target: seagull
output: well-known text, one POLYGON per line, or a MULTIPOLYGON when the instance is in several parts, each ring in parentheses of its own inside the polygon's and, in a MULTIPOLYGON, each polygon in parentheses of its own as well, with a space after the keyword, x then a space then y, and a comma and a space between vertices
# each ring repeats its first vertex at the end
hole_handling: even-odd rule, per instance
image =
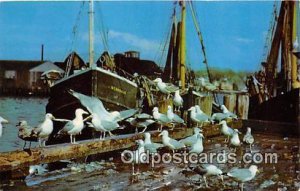
POLYGON ((168 119, 173 122, 179 124, 183 124, 185 123, 183 119, 178 116, 178 115, 174 113, 172 108, 170 105, 168 106, 167 115, 168 119))
POLYGON ((40 147, 45 146, 45 143, 48 139, 50 134, 52 133, 53 129, 53 121, 51 120, 55 120, 55 118, 51 113, 47 113, 43 122, 33 129, 32 133, 35 134, 38 138, 39 145, 40 147))
POLYGON ((254 142, 254 138, 251 133, 251 128, 249 127, 247 127, 247 131, 243 138, 243 142, 244 142, 250 145, 250 152, 252 153, 251 147, 254 142))
POLYGON ((200 81, 200 86, 208 91, 213 91, 217 89, 217 87, 213 84, 209 82, 205 82, 207 81, 202 77, 197 79, 200 81))
POLYGON ((233 135, 234 131, 232 128, 228 127, 227 122, 224 120, 223 120, 219 123, 221 126, 221 133, 226 136, 227 136, 227 137, 224 142, 226 142, 230 139, 228 138, 233 135))
POLYGON ((240 146, 241 144, 239 137, 239 135, 237 134, 241 133, 237 130, 239 129, 234 129, 233 132, 232 136, 231 134, 230 145, 231 145, 235 147, 234 150, 235 151, 236 151, 236 147, 240 146))
POLYGON ((238 119, 237 115, 231 112, 227 109, 225 105, 223 105, 222 104, 221 109, 225 115, 226 113, 229 118, 238 119))
POLYGON ((296 38, 294 42, 293 43, 293 49, 296 51, 298 48, 299 47, 298 36, 296 36, 296 38))
POLYGON ((181 142, 187 146, 191 146, 196 143, 197 139, 197 137, 200 133, 201 131, 202 133, 202 130, 196 127, 194 129, 194 134, 179 141, 181 142))
POLYGON ((201 109, 199 105, 195 105, 196 114, 202 115, 206 116, 211 122, 211 117, 204 113, 201 109))
POLYGON ((138 128, 145 128, 140 132, 143 133, 144 133, 149 125, 153 124, 154 122, 155 124, 155 121, 151 119, 141 120, 138 118, 131 117, 127 119, 126 118, 126 122, 131 123, 129 124, 136 127, 136 133, 138 133, 138 128))
POLYGON ((204 148, 203 147, 203 139, 204 137, 202 133, 199 133, 197 136, 197 140, 191 147, 190 153, 195 153, 199 154, 202 153, 204 148))
POLYGON ((159 143, 153 143, 151 140, 151 134, 147 132, 143 135, 145 136, 144 143, 144 147, 147 152, 148 150, 150 154, 152 154, 157 153, 157 149, 162 148, 160 147, 164 147, 164 145, 159 143))
POLYGON ((85 95, 74 91, 69 89, 69 93, 80 101, 81 104, 88 110, 91 115, 92 118, 91 123, 88 123, 90 128, 91 127, 93 128, 97 131, 103 131, 105 136, 105 132, 109 132, 110 135, 112 135, 111 131, 115 130, 119 128, 119 126, 118 122, 119 122, 128 118, 132 116, 137 113, 138 109, 130 109, 122 111, 116 111, 108 112, 105 108, 101 100, 96 97, 90 96, 85 95))
POLYGON ((29 175, 41 175, 49 171, 44 167, 47 165, 31 165, 29 168, 29 175))
POLYGON ((221 122, 222 120, 226 120, 228 117, 228 115, 224 113, 214 113, 211 118, 212 121, 217 122, 221 122))
POLYGON ((248 169, 246 168, 242 169, 234 168, 230 170, 227 174, 230 178, 231 177, 240 183, 241 183, 241 191, 243 191, 243 186, 244 182, 250 181, 251 180, 255 177, 257 172, 259 172, 258 167, 255 165, 251 165, 248 169))
POLYGON ((137 173, 134 172, 134 164, 136 164, 147 163, 147 159, 145 151, 144 142, 143 140, 139 139, 140 140, 136 140, 136 142, 138 145, 138 146, 137 150, 133 151, 126 150, 123 152, 122 153, 122 157, 125 157, 127 161, 131 161, 132 163, 132 175, 136 175, 139 174, 139 170, 137 167, 137 173))
POLYGON ((194 167, 189 166, 190 169, 200 175, 204 177, 203 178, 205 182, 206 187, 208 187, 207 181, 206 178, 208 176, 219 176, 223 183, 223 177, 222 173, 223 174, 222 170, 215 166, 216 165, 210 164, 203 164, 200 166, 201 165, 194 167))
POLYGON ((29 142, 29 150, 31 147, 31 142, 37 142, 38 139, 37 134, 32 133, 34 129, 34 128, 28 125, 27 121, 23 120, 21 120, 16 126, 18 129, 18 137, 26 142, 24 142, 23 150, 26 146, 28 140, 29 142))
POLYGON ((183 99, 180 95, 179 90, 176 90, 173 98, 173 102, 174 106, 178 107, 176 108, 181 108, 183 105, 183 99))
POLYGON ((0 138, 2 136, 2 132, 3 128, 2 124, 4 123, 8 123, 8 120, 7 120, 0 116, 0 138))
POLYGON ((161 132, 162 130, 163 125, 170 123, 171 121, 167 116, 167 115, 160 113, 159 114, 158 107, 154 107, 152 111, 153 111, 153 118, 161 124, 160 129, 161 132))
POLYGON ((200 127, 202 127, 204 122, 208 122, 209 121, 209 117, 205 114, 204 113, 202 114, 197 114, 196 111, 195 107, 193 106, 187 111, 191 111, 191 115, 190 116, 193 122, 194 122, 198 124, 199 123, 201 123, 200 127))
POLYGON ((80 108, 79 108, 75 110, 75 118, 71 121, 67 122, 63 128, 58 132, 58 134, 62 134, 66 133, 70 135, 70 140, 71 144, 76 144, 75 136, 81 133, 81 132, 84 127, 84 123, 83 114, 87 114, 89 113, 80 108))
POLYGON ((160 92, 161 92, 168 95, 171 93, 172 93, 179 89, 179 88, 175 86, 172 84, 167 84, 161 81, 163 80, 161 78, 157 78, 152 82, 156 83, 156 85, 160 92))
POLYGON ((174 150, 179 150, 177 149, 185 148, 185 145, 182 143, 176 140, 169 137, 169 132, 165 130, 164 130, 158 135, 161 136, 162 136, 162 141, 164 145, 168 147, 168 148, 172 150, 173 154, 174 152, 174 150))

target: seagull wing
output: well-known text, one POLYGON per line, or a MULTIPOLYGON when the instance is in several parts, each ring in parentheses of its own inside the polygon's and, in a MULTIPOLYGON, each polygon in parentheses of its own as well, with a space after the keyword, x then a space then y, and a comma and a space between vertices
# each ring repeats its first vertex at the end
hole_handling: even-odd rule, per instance
POLYGON ((233 178, 239 181, 242 181, 243 182, 248 180, 251 179, 252 175, 249 169, 232 169, 234 170, 230 170, 227 174, 228 176, 233 178))
POLYGON ((119 125, 116 121, 102 120, 101 119, 101 123, 104 129, 108 131, 112 131, 118 129, 119 127, 119 125))
POLYGON ((183 119, 181 118, 176 114, 174 114, 173 120, 177 123, 185 123, 183 119))
POLYGON ((170 83, 166 83, 166 88, 168 91, 173 93, 174 92, 180 88, 170 83))
POLYGON ((71 121, 67 122, 63 128, 57 133, 59 134, 63 134, 73 129, 74 127, 73 123, 74 122, 71 121))
POLYGON ((116 122, 124 120, 136 114, 138 111, 137 109, 131 109, 122 111, 118 112, 120 113, 119 117, 115 120, 118 121, 116 122))
POLYGON ((185 147, 185 146, 182 142, 176 141, 178 140, 172 139, 170 137, 169 143, 174 146, 175 149, 180 149, 185 147))
POLYGON ((110 114, 105 108, 101 100, 96 97, 93 97, 87 96, 83 94, 76 92, 72 90, 69 90, 69 93, 79 100, 82 105, 87 108, 87 110, 91 113, 95 113, 99 116, 101 116, 101 118, 106 118, 104 117, 110 116, 110 114))
POLYGON ((190 146, 194 144, 197 140, 197 137, 194 135, 187 137, 179 141, 182 143, 188 146, 190 146))

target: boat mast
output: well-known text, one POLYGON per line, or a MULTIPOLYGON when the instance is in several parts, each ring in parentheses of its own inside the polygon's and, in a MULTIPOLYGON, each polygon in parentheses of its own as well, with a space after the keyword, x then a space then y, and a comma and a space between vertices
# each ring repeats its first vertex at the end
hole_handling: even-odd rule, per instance
MULTIPOLYGON (((292 87, 293 89, 300 88, 300 83, 297 79, 298 71, 297 63, 297 59, 296 55, 293 54, 293 49, 291 52, 292 61, 291 66, 292 72, 291 70, 292 87)), ((290 2, 293 3, 293 20, 292 25, 293 23, 292 30, 292 42, 291 44, 296 41, 297 35, 297 18, 297 11, 300 11, 297 9, 297 5, 298 3, 299 2, 295 1, 290 2)))
POLYGON ((94 13, 93 0, 90 0, 89 3, 89 66, 92 67, 94 63, 94 13))
POLYGON ((181 89, 184 90, 185 88, 185 74, 186 70, 185 66, 186 60, 186 51, 185 53, 186 45, 185 39, 186 37, 186 26, 185 28, 186 22, 185 24, 186 16, 186 11, 185 0, 181 0, 183 1, 180 1, 181 9, 182 10, 181 15, 181 23, 180 28, 181 26, 180 41, 180 77, 180 81, 181 89))

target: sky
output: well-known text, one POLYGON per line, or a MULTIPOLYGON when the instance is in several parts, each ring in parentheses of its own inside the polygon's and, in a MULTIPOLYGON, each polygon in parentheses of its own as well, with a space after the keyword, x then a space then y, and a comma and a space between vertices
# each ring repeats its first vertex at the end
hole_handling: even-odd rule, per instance
MULTIPOLYGON (((52 61, 63 61, 70 52, 75 49, 84 60, 88 61, 88 2, 0 2, 0 60, 40 60, 41 44, 44 44, 44 59, 52 61), (74 26, 76 32, 74 36, 74 26)), ((243 70, 254 71, 258 69, 262 58, 264 46, 273 8, 273 1, 195 1, 194 3, 204 40, 209 67, 228 68, 239 71, 243 70)), ((112 54, 129 50, 136 50, 141 52, 141 59, 153 60, 163 66, 165 61, 163 52, 165 43, 171 27, 171 18, 174 5, 173 1, 103 1, 95 3, 95 57, 98 58, 105 49, 101 37, 103 33, 107 35, 108 49, 112 54)), ((187 7, 187 60, 190 67, 196 70, 204 68, 200 43, 193 23, 189 7, 187 7)), ((180 18, 179 10, 177 11, 180 18)))

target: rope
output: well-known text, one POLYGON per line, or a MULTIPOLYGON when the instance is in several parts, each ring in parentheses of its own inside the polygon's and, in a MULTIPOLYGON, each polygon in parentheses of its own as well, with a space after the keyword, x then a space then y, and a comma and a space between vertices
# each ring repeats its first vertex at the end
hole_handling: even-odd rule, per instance
MULTIPOLYGON (((196 29, 199 40, 202 48, 202 52, 204 59, 203 63, 205 64, 207 73, 208 75, 209 82, 212 83, 212 78, 209 69, 207 58, 206 51, 205 49, 203 37, 200 29, 200 25, 197 19, 198 17, 197 13, 196 12, 192 3, 192 1, 188 1, 190 6, 191 11, 194 24, 194 25, 196 29)), ((214 99, 219 105, 220 101, 218 99, 218 98, 214 92, 213 95, 214 99)))

